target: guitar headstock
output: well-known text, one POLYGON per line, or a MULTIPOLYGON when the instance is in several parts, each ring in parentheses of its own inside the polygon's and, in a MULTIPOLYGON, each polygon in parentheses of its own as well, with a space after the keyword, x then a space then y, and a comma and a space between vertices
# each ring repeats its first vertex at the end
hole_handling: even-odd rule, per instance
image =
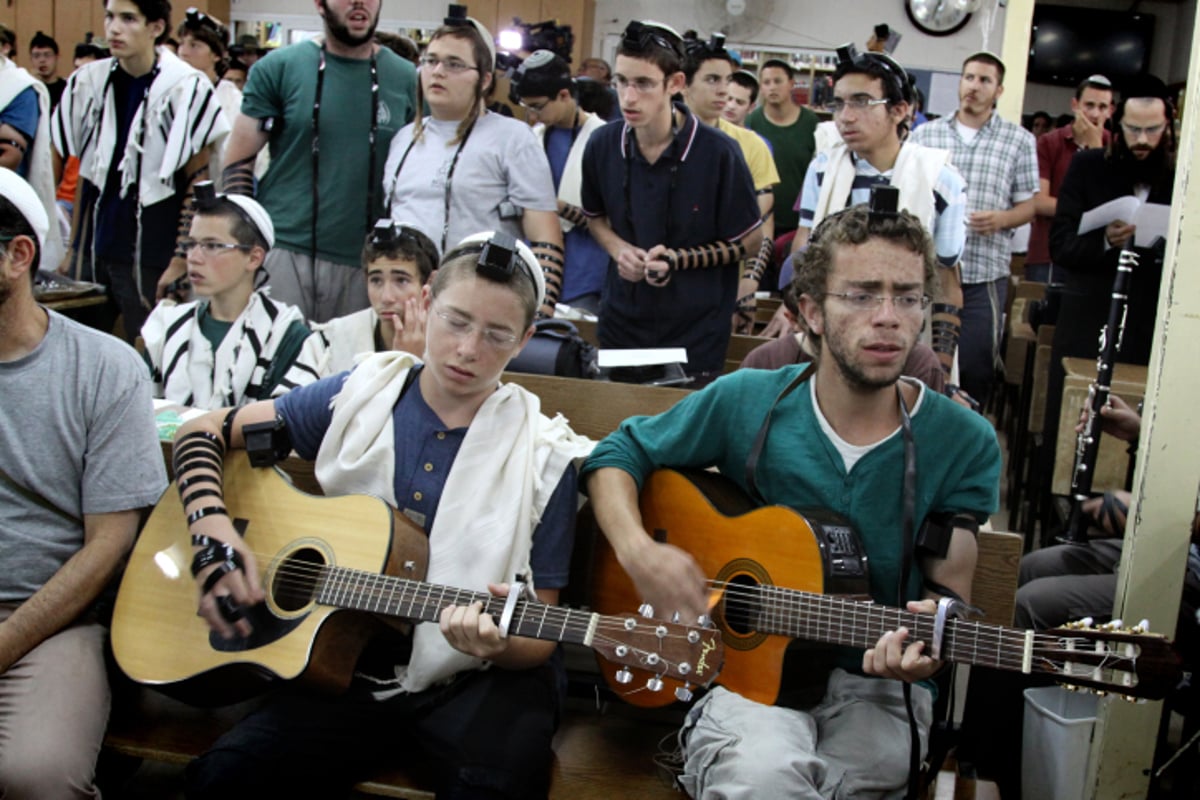
POLYGON ((1181 661, 1170 641, 1161 635, 1149 633, 1145 621, 1132 628, 1124 627, 1119 619, 1093 628, 1090 619, 1037 633, 1033 651, 1033 669, 1051 675, 1064 684, 1092 689, 1102 694, 1113 693, 1131 700, 1161 699, 1178 685, 1181 675, 1181 661))
POLYGON ((602 616, 590 645, 607 660, 621 666, 610 681, 623 692, 645 691, 660 692, 665 688, 664 680, 671 680, 682 685, 675 689, 675 698, 686 702, 691 699, 690 686, 708 686, 716 677, 724 663, 724 647, 720 632, 714 628, 697 625, 692 626, 649 618, 634 614, 602 616), (644 680, 636 681, 631 668, 646 673, 644 680))

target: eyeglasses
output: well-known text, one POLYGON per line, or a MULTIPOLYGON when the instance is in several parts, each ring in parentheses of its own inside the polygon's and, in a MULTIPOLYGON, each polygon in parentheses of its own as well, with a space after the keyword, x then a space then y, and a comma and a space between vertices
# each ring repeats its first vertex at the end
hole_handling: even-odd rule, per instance
POLYGON ((886 104, 889 101, 885 98, 874 98, 867 96, 858 96, 847 99, 838 98, 829 102, 825 105, 825 110, 832 114, 836 115, 844 111, 848 108, 854 111, 863 111, 873 106, 886 104))
MULTIPOLYGON (((466 338, 473 334, 478 328, 474 323, 455 314, 434 308, 434 315, 444 323, 449 333, 457 338, 466 338)), ((495 328, 483 328, 481 332, 481 340, 489 346, 496 350, 501 350, 509 348, 519 340, 519 336, 510 332, 495 328)))
POLYGON ((447 73, 456 75, 468 70, 478 70, 477 66, 468 64, 456 58, 443 59, 433 56, 426 55, 419 58, 420 67, 426 68, 431 72, 436 71, 440 65, 447 73))
POLYGON ((541 113, 552 100, 548 99, 539 103, 527 103, 523 101, 519 101, 519 106, 535 113, 541 113))
POLYGON ((890 299, 897 313, 917 313, 923 311, 929 306, 931 299, 928 295, 919 294, 879 295, 867 292, 826 292, 825 297, 835 297, 841 299, 856 312, 873 312, 890 299))
POLYGON ((1124 132, 1135 139, 1143 135, 1152 138, 1162 133, 1166 126, 1162 124, 1144 127, 1130 125, 1124 122, 1120 122, 1121 126, 1124 132))
POLYGON ((243 252, 248 252, 254 248, 250 245, 245 245, 237 243, 228 243, 210 240, 198 240, 187 238, 179 241, 180 246, 185 253, 190 253, 194 247, 200 247, 205 257, 214 257, 226 251, 239 250, 243 252))
POLYGON ((666 80, 659 81, 647 78, 638 78, 630 80, 618 74, 613 81, 618 91, 623 91, 631 86, 637 93, 642 94, 650 92, 661 86, 666 86, 666 80))

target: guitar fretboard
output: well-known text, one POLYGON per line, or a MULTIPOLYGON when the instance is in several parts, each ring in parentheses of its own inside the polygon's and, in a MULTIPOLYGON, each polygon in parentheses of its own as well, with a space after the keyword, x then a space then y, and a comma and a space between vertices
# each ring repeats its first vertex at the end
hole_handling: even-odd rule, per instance
MULTIPOLYGON (((774 586, 759 586, 750 591, 741 587, 730 590, 734 603, 755 604, 756 630, 813 641, 867 648, 873 647, 883 634, 904 626, 910 631, 908 641, 924 641, 927 646, 933 641, 935 622, 933 615, 916 613, 857 600, 803 592, 774 586)), ((989 624, 951 618, 945 621, 942 642, 942 658, 950 661, 1019 670, 1029 645, 1025 631, 989 624)))
MULTIPOLYGON (((482 603, 483 610, 499 622, 508 599, 489 594, 388 576, 340 567, 329 567, 322 570, 317 580, 315 599, 320 604, 427 622, 437 622, 442 610, 448 606, 482 603)), ((521 598, 516 601, 509 626, 509 634, 544 640, 567 642, 591 646, 599 615, 547 604, 521 598)))

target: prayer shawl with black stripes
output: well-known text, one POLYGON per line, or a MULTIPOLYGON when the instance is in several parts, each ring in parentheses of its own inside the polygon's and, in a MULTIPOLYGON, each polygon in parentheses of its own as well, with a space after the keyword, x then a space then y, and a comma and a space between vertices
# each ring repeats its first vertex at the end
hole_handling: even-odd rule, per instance
MULTIPOLYGON (((256 291, 215 352, 201 331, 198 321, 208 301, 176 305, 168 301, 159 302, 142 328, 145 350, 151 365, 155 396, 192 407, 211 409, 243 405, 266 397, 262 385, 277 350, 294 321, 304 322, 298 308, 272 300, 260 291, 256 291)), ((314 382, 318 378, 314 366, 304 362, 302 353, 288 370, 282 382, 269 394, 278 396, 297 386, 314 382)))
POLYGON ((157 48, 157 73, 145 102, 133 114, 123 154, 114 153, 118 133, 116 105, 111 79, 113 59, 102 59, 79 68, 71 76, 53 116, 51 134, 55 148, 63 157, 76 156, 80 162, 80 176, 102 190, 114 161, 121 174, 120 196, 124 198, 138 175, 138 238, 134 253, 140 253, 141 232, 141 209, 162 201, 187 188, 175 185, 175 176, 192 157, 226 137, 230 129, 209 79, 164 48, 157 48), (143 153, 137 152, 140 141, 143 153))

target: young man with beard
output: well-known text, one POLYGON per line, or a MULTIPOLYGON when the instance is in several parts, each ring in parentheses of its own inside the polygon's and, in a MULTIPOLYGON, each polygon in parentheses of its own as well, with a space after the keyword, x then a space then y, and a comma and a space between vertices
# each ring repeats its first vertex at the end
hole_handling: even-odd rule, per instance
POLYGON ((105 663, 107 631, 102 622, 100 596, 120 569, 134 541, 143 511, 156 503, 167 483, 152 412, 149 376, 136 353, 124 343, 37 305, 32 284, 52 225, 33 189, 12 171, 0 168, 0 453, 0 559, 5 567, 0 572, 0 794, 7 798, 100 797, 92 779, 107 721, 111 695, 105 663))
POLYGON ((945 375, 949 378, 955 354, 962 296, 958 267, 965 243, 966 184, 958 170, 949 163, 949 152, 906 141, 912 95, 906 72, 885 53, 857 53, 851 44, 839 49, 839 62, 833 77, 834 100, 828 105, 839 135, 839 142, 833 149, 819 153, 810 164, 798 203, 799 227, 792 243, 793 260, 806 244, 811 230, 830 214, 850 205, 867 202, 873 185, 890 185, 899 188, 900 207, 916 215, 933 238, 939 266, 939 290, 932 307, 931 343, 940 358, 945 375))
POLYGON ((734 60, 724 48, 724 35, 714 33, 707 43, 693 37, 684 38, 686 56, 684 71, 687 81, 684 97, 688 108, 703 124, 720 130, 736 142, 750 171, 762 220, 763 237, 758 252, 750 254, 744 265, 737 293, 738 300, 736 313, 732 322, 734 333, 750 333, 754 322, 755 296, 762 279, 773 263, 774 223, 772 214, 774 201, 773 187, 781 181, 770 150, 759 135, 724 119, 722 113, 729 101, 729 89, 734 69, 734 60))
POLYGON ((79 158, 82 205, 76 212, 77 225, 71 243, 82 275, 108 286, 110 317, 122 313, 126 338, 132 343, 156 300, 186 271, 186 256, 177 243, 189 233, 192 184, 208 177, 209 152, 229 131, 214 97, 211 83, 165 48, 156 47, 170 32, 170 4, 165 0, 107 0, 104 32, 113 57, 83 66, 72 75, 53 118, 51 134, 58 159, 79 158))
POLYGON ((1025 278, 1032 281, 1047 282, 1058 282, 1066 277, 1054 271, 1050 257, 1049 244, 1050 229, 1057 211, 1057 198, 1067 171, 1075 154, 1081 150, 1100 149, 1108 145, 1111 135, 1105 126, 1113 111, 1113 87, 1104 75, 1092 75, 1079 85, 1071 102, 1074 121, 1071 125, 1049 131, 1038 137, 1037 152, 1040 181, 1040 190, 1034 199, 1036 215, 1033 221, 1025 266, 1025 278))
MULTIPOLYGON (((700 386, 721 375, 736 303, 741 260, 757 251, 761 240, 760 218, 750 173, 736 144, 728 137, 700 123, 686 107, 671 100, 686 87, 683 41, 673 29, 658 23, 633 21, 627 26, 617 52, 615 79, 625 123, 605 126, 594 134, 584 154, 582 200, 590 231, 611 257, 597 332, 602 346, 631 348, 684 347, 688 351, 685 372, 700 386)), ((659 376, 634 370, 617 378, 639 383, 659 376)))
POLYGON ((254 166, 258 152, 269 144, 271 167, 258 186, 258 198, 275 222, 277 241, 266 264, 273 298, 298 306, 309 320, 321 322, 365 308, 368 304, 359 258, 363 239, 384 212, 384 196, 380 188, 391 139, 414 117, 416 72, 412 64, 373 42, 382 0, 314 0, 324 28, 324 36, 280 49, 254 64, 245 87, 242 107, 225 151, 224 192, 254 194, 254 166))
MULTIPOLYGON (((1176 137, 1170 97, 1162 81, 1153 76, 1141 76, 1124 88, 1115 116, 1117 132, 1107 148, 1079 152, 1072 161, 1058 194, 1056 216, 1049 236, 1052 261, 1066 271, 1066 281, 1053 344, 1046 408, 1059 408, 1065 377, 1061 362, 1064 357, 1096 358, 1098 334, 1106 322, 1121 248, 1131 248, 1141 256, 1130 277, 1128 303, 1119 359, 1122 363, 1148 364, 1152 348, 1163 262, 1164 247, 1135 246, 1136 227, 1121 220, 1085 234, 1077 233, 1082 214, 1104 203, 1126 195, 1136 195, 1148 202, 1169 205, 1172 201, 1176 153, 1176 137)), ((1043 436, 1047 442, 1057 441, 1058 414, 1047 414, 1043 436)), ((1048 448, 1042 472, 1049 479, 1053 471, 1054 448, 1048 448)))
MULTIPOLYGON (((933 612, 937 592, 969 600, 976 553, 974 531, 997 508, 1000 455, 993 429, 984 419, 900 373, 917 339, 938 272, 931 241, 920 221, 907 212, 874 214, 860 205, 826 219, 815 231, 794 284, 816 356, 815 366, 789 366, 774 370, 737 370, 657 416, 632 418, 598 445, 582 470, 600 526, 642 597, 663 618, 695 619, 709 611, 707 577, 690 554, 647 533, 638 509, 638 490, 650 472, 659 467, 715 468, 765 505, 829 509, 847 518, 860 536, 869 563, 872 600, 894 607, 902 597, 909 612, 933 612), (907 536, 934 520, 943 534, 937 546, 914 548, 907 536), (901 578, 908 553, 914 557, 912 574, 901 578), (911 519, 905 519, 906 498, 912 504, 911 519)), ((719 687, 692 708, 681 735, 685 764, 681 780, 690 797, 773 797, 892 796, 905 785, 911 751, 910 722, 914 717, 923 751, 931 721, 932 694, 927 681, 942 665, 930 656, 931 641, 912 641, 907 628, 882 635, 869 649, 839 648, 828 682, 784 671, 779 703, 771 708, 719 687), (816 689, 817 705, 798 699, 803 689, 816 689), (911 683, 911 717, 906 711, 903 683, 911 683)))
POLYGON ((1034 196, 1039 189, 1035 138, 1030 132, 999 117, 994 108, 1003 91, 1004 63, 992 53, 982 52, 969 56, 963 64, 959 87, 959 110, 915 129, 909 140, 917 144, 951 151, 951 160, 967 182, 967 237, 962 259, 961 331, 958 344, 958 359, 962 388, 979 402, 987 404, 993 382, 1010 267, 1012 231, 1034 218, 1034 196))

